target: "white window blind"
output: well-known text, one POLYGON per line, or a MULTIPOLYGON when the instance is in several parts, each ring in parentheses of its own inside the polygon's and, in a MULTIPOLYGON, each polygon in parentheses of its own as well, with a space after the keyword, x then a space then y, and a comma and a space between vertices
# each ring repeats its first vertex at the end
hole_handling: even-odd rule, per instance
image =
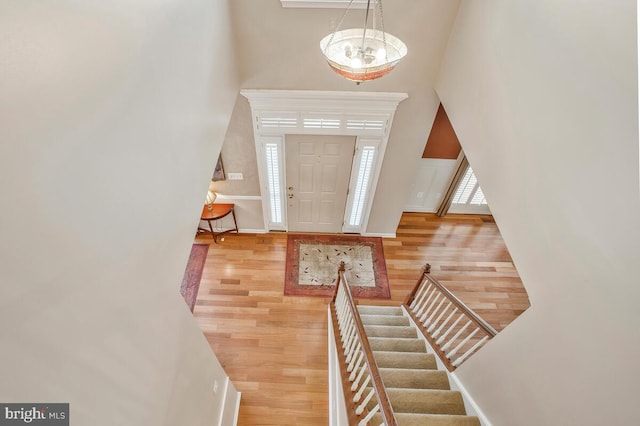
POLYGON ((341 119, 319 118, 305 118, 303 121, 303 127, 310 129, 339 129, 341 125, 341 119))
POLYGON ((477 179, 470 166, 468 167, 466 172, 457 189, 452 201, 453 204, 486 205, 487 202, 481 189, 478 184, 477 179))
POLYGON ((348 119, 346 125, 347 129, 352 130, 383 130, 386 125, 386 120, 378 120, 356 119, 348 119))
POLYGON ((269 199, 271 219, 272 223, 278 224, 282 223, 282 201, 280 179, 280 174, 278 144, 274 143, 266 143, 265 146, 269 199))
POLYGON ((349 225, 357 227, 361 225, 362 217, 364 210, 367 192, 370 182, 372 167, 376 148, 372 145, 363 147, 359 165, 351 214, 349 220, 349 225))
POLYGON ((296 128, 298 120, 295 116, 288 116, 285 115, 281 116, 259 116, 258 118, 259 128, 264 129, 292 128, 296 128))

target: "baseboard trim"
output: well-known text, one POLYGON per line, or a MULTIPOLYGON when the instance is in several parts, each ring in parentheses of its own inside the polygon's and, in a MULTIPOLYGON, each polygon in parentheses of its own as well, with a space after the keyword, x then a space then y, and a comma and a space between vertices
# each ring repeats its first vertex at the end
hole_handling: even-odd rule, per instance
POLYGON ((462 383, 454 372, 448 374, 450 378, 454 382, 452 386, 453 388, 457 388, 463 396, 465 403, 470 404, 467 407, 468 411, 473 412, 478 418, 483 426, 491 426, 491 424, 483 412, 469 393, 466 388, 462 383))
POLYGON ((392 238, 396 238, 396 233, 363 233, 362 236, 367 237, 373 237, 392 238))
POLYGON ((262 196, 258 195, 238 195, 220 194, 216 194, 216 200, 231 201, 235 200, 236 201, 260 201, 262 200, 262 196))
POLYGON ((408 205, 403 208, 403 212, 416 213, 436 213, 437 210, 435 210, 432 208, 422 206, 408 205))
POLYGON ((237 391, 238 397, 237 396, 235 411, 234 416, 234 420, 233 425, 236 426, 237 426, 239 417, 239 413, 240 405, 242 394, 241 392, 237 391))
POLYGON ((270 232, 264 229, 256 229, 244 228, 240 228, 239 231, 239 233, 243 234, 244 233, 263 234, 270 232))

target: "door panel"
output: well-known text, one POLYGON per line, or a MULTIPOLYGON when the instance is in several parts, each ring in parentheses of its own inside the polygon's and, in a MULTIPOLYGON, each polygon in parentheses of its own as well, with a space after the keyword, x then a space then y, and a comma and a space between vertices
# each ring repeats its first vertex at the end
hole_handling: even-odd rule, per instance
POLYGON ((351 168, 352 159, 355 143, 355 137, 333 136, 287 135, 285 139, 287 195, 287 218, 289 231, 341 233, 351 168))

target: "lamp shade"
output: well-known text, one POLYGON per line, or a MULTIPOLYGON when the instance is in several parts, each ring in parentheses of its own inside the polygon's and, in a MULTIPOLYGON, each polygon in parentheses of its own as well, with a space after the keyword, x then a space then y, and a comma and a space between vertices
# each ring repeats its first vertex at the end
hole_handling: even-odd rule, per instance
POLYGON ((400 39, 388 33, 375 29, 355 28, 335 32, 323 38, 320 43, 320 47, 328 63, 333 70, 344 78, 358 82, 376 79, 388 74, 407 53, 407 47, 400 39))

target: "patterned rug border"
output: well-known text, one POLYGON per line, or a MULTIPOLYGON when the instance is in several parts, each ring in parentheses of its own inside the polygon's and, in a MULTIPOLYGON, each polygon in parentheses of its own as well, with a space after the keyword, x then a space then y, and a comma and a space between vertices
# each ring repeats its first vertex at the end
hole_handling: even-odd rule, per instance
POLYGON ((209 244, 194 243, 192 246, 181 285, 180 292, 192 313, 194 310, 195 305, 205 263, 209 248, 209 244))
MULTIPOLYGON (((299 256, 298 249, 300 244, 331 244, 360 245, 365 244, 371 247, 373 266, 375 278, 375 287, 367 287, 351 286, 353 296, 357 298, 382 299, 391 299, 382 241, 381 237, 366 237, 350 235, 310 234, 287 234, 287 258, 285 272, 285 282, 284 295, 291 296, 303 296, 332 297, 334 292, 334 284, 316 286, 298 285, 299 263, 299 256)), ((336 277, 338 272, 336 268, 336 277)))

